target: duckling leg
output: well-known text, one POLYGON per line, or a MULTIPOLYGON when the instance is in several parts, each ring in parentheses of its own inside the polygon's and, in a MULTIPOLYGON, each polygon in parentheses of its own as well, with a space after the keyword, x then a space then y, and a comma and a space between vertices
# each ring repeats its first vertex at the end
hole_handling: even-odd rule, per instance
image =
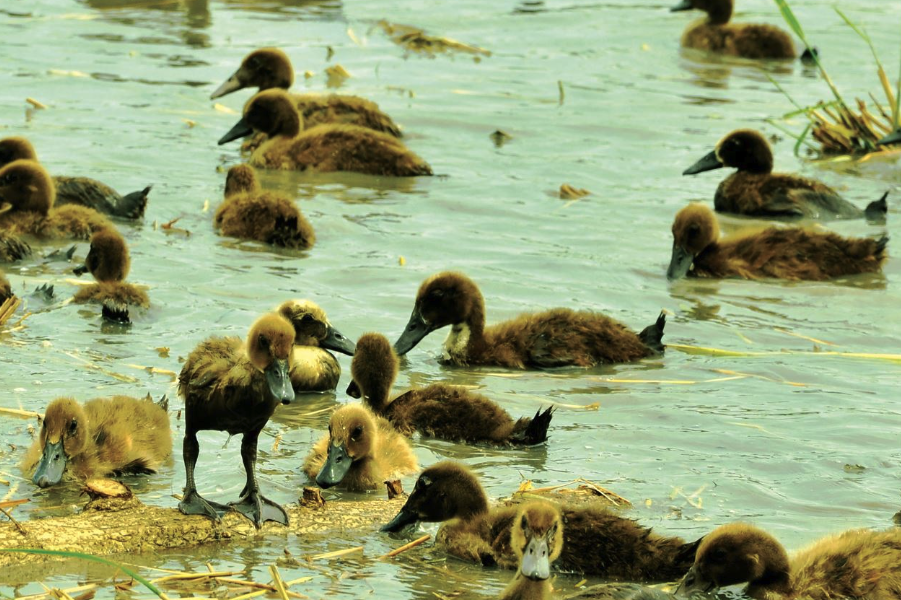
POLYGON ((199 443, 196 437, 196 431, 187 430, 184 437, 183 448, 183 455, 187 479, 183 497, 178 507, 182 513, 188 515, 198 514, 206 516, 218 522, 222 515, 230 510, 228 506, 209 501, 203 498, 197 493, 194 478, 194 469, 199 453, 199 443))
POLYGON ((255 472, 258 437, 261 429, 248 432, 243 435, 241 451, 243 463, 247 476, 247 481, 243 492, 238 501, 229 505, 254 522, 255 526, 259 529, 264 521, 274 521, 286 526, 288 525, 288 516, 284 508, 260 494, 255 472))

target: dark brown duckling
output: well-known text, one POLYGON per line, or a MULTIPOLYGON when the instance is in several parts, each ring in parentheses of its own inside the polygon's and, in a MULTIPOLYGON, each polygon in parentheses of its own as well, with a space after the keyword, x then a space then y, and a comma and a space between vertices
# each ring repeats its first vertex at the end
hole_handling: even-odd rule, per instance
POLYGON ((276 310, 293 324, 295 331, 295 338, 290 376, 295 393, 334 390, 337 386, 341 370, 338 360, 327 350, 331 350, 352 356, 355 350, 355 344, 331 325, 324 310, 312 301, 304 299, 285 301, 276 310))
POLYGON ((254 240, 277 246, 298 249, 309 249, 314 245, 316 237, 313 228, 301 212, 296 202, 281 194, 267 190, 261 190, 253 170, 249 165, 243 164, 230 168, 227 176, 224 201, 218 208, 214 217, 214 226, 219 234, 240 239, 254 240))
POLYGON ((58 484, 67 472, 81 479, 113 475, 154 473, 172 452, 172 439, 169 419, 164 404, 157 404, 148 398, 142 400, 120 395, 90 400, 83 407, 71 397, 58 398, 48 405, 40 434, 28 451, 22 463, 23 470, 31 476, 34 483, 42 488, 58 484))
POLYGON ((73 296, 73 303, 101 303, 103 318, 122 323, 130 323, 129 307, 149 308, 150 303, 149 296, 145 290, 133 284, 124 281, 130 271, 130 258, 127 244, 123 237, 113 228, 99 230, 92 236, 90 248, 84 264, 73 271, 77 276, 90 272, 97 282, 83 287, 73 296))
POLYGON ((335 124, 322 124, 304 130, 302 117, 287 93, 279 89, 271 89, 257 93, 245 106, 243 117, 228 133, 219 140, 220 145, 257 131, 265 132, 270 138, 252 153, 249 163, 257 168, 325 172, 346 171, 385 176, 409 176, 432 175, 431 167, 396 138, 383 133, 353 125, 335 124))
MULTIPOLYGON (((0 262, 15 262, 31 255, 32 251, 31 247, 27 242, 16 235, 10 235, 3 231, 0 231, 0 262)), ((0 207, 0 216, 4 212, 11 210, 10 204, 6 208, 0 207)))
MULTIPOLYGON (((383 527, 381 531, 398 531, 415 522, 444 522, 435 539, 449 553, 465 560, 512 569, 518 568, 518 560, 511 546, 511 529, 518 510, 517 506, 489 508, 487 498, 476 477, 464 465, 451 461, 442 461, 423 471, 405 505, 392 521, 383 527)), ((673 580, 685 573, 692 563, 699 541, 688 543, 677 537, 663 537, 631 520, 602 508, 586 506, 560 508, 563 524, 563 549, 555 565, 556 569, 610 578, 644 582, 673 580)))
MULTIPOLYGON (((147 203, 147 197, 153 186, 148 186, 140 191, 133 192, 123 196, 102 182, 84 177, 73 177, 57 176, 53 178, 56 189, 56 205, 74 204, 84 206, 110 216, 126 219, 138 219, 143 217, 147 203)), ((38 161, 34 148, 27 139, 20 137, 8 137, 0 141, 0 167, 19 159, 38 161)))
POLYGON ((362 404, 349 404, 341 407, 332 414, 329 426, 329 433, 318 441, 304 461, 303 471, 322 488, 339 486, 349 491, 364 491, 379 488, 386 482, 417 472, 418 465, 408 441, 401 435, 384 419, 375 415, 362 404))
POLYGON ((796 57, 795 47, 789 34, 775 26, 764 24, 729 24, 735 6, 733 0, 683 0, 670 10, 674 12, 696 9, 707 12, 707 17, 691 24, 683 34, 681 42, 683 47, 691 48, 751 59, 792 59, 796 57))
POLYGON ((179 508, 184 514, 201 514, 218 521, 221 515, 231 507, 245 515, 260 529, 264 521, 271 520, 287 526, 289 517, 283 508, 260 493, 255 473, 258 436, 278 405, 290 403, 295 397, 289 377, 295 329, 281 314, 269 313, 259 318, 251 327, 245 342, 236 337, 212 337, 199 344, 187 357, 178 379, 179 393, 185 400, 185 431, 183 451, 186 471, 186 486, 179 508), (247 479, 239 500, 227 506, 205 500, 197 492, 194 479, 194 468, 200 451, 196 433, 202 430, 226 431, 232 435, 242 433, 241 455, 247 479))
POLYGON ((92 209, 76 205, 66 205, 58 208, 54 207, 55 187, 50 177, 40 164, 31 160, 16 160, 0 169, 0 229, 8 236, 32 235, 42 239, 75 239, 88 240, 96 230, 113 227, 108 219, 92 209))
POLYGON ((744 230, 720 239, 718 222, 712 210, 702 203, 691 203, 677 213, 672 229, 674 241, 671 261, 666 275, 670 280, 685 277, 728 278, 733 277, 748 279, 769 278, 818 281, 855 274, 879 272, 887 257, 886 248, 889 238, 884 236, 879 239, 863 238, 846 238, 831 232, 816 231, 797 227, 754 229, 744 230))
POLYGON ((518 562, 517 572, 510 584, 501 593, 500 600, 547 600, 552 590, 550 580, 550 565, 560 557, 564 542, 562 518, 558 508, 549 502, 543 501, 532 501, 521 505, 511 524, 510 543, 518 562))
POLYGON ((391 400, 390 391, 398 370, 398 360, 388 339, 377 333, 368 333, 359 338, 351 366, 353 381, 347 392, 351 396, 361 398, 377 414, 388 419, 399 432, 408 436, 417 431, 426 436, 453 441, 472 442, 484 442, 500 445, 533 445, 547 440, 547 430, 553 414, 552 407, 544 411, 538 410, 533 418, 523 417, 516 421, 496 403, 484 396, 470 392, 463 387, 440 384, 434 384, 422 389, 409 391, 391 400))
POLYGON ((759 132, 747 129, 733 131, 722 139, 713 150, 683 172, 683 176, 726 167, 739 169, 719 184, 714 197, 715 209, 720 212, 766 217, 829 219, 843 219, 866 218, 870 220, 884 220, 887 211, 886 194, 879 200, 870 203, 865 210, 861 210, 843 198, 833 189, 818 181, 791 174, 773 173, 773 154, 767 141, 759 132))
POLYGON ((520 369, 534 369, 570 366, 588 367, 604 363, 622 363, 660 354, 664 348, 661 342, 666 317, 662 312, 655 323, 636 334, 620 323, 600 313, 559 308, 521 316, 486 328, 484 300, 476 284, 462 273, 442 272, 427 278, 419 289, 412 314, 405 330, 394 344, 397 354, 402 355, 414 348, 428 333, 449 325, 453 327, 444 344, 443 362, 460 365, 492 365, 520 369))
POLYGON ((801 598, 815 600, 831 600, 837 598, 876 600, 901 600, 901 529, 895 528, 887 531, 851 530, 823 538, 790 557, 779 542, 767 532, 748 524, 736 523, 719 527, 703 539, 698 549, 694 564, 682 580, 677 593, 688 596, 695 591, 712 591, 718 588, 748 582, 745 594, 758 600, 786 600, 801 598))

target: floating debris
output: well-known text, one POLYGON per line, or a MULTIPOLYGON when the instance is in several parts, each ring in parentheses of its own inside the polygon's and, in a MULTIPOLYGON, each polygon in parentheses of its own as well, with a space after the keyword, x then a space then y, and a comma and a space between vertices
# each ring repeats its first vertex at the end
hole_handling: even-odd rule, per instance
POLYGON ((513 139, 513 136, 502 130, 498 129, 489 135, 490 139, 494 142, 495 146, 499 148, 501 147, 509 141, 513 139))
POLYGON ((402 46, 409 51, 421 53, 433 57, 438 53, 453 52, 459 52, 482 56, 491 56, 491 51, 483 48, 454 40, 450 38, 427 35, 422 29, 412 26, 393 23, 383 19, 378 21, 375 25, 383 30, 391 39, 395 43, 402 46))
POLYGON ((338 64, 325 69, 325 72, 328 78, 326 85, 331 88, 336 88, 341 86, 351 75, 342 65, 338 64))
POLYGON ((569 184, 562 184, 559 189, 559 198, 567 200, 579 199, 591 194, 590 190, 575 187, 569 184))

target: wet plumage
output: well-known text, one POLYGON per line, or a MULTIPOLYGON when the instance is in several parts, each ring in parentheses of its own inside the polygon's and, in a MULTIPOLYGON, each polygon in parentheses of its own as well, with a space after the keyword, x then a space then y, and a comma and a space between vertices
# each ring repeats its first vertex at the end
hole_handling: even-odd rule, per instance
POLYGON ((0 269, 0 306, 8 299, 13 296, 11 286, 3 271, 0 269))
POLYGON ((295 330, 295 338, 290 375, 293 388, 298 393, 310 391, 323 391, 336 389, 341 370, 338 360, 328 351, 331 350, 348 355, 354 355, 355 345, 331 324, 322 308, 309 299, 288 300, 278 307, 277 311, 292 323, 295 330))
POLYGON ((79 275, 89 271, 95 279, 95 283, 83 287, 72 297, 75 303, 97 303, 102 305, 104 316, 114 321, 129 322, 129 307, 147 308, 150 304, 149 296, 144 289, 125 281, 130 269, 130 257, 127 244, 122 236, 113 227, 97 231, 92 237, 90 249, 83 266, 76 269, 75 273, 79 275))
POLYGON ((707 17, 692 23, 684 32, 681 41, 683 47, 691 48, 751 59, 792 59, 796 57, 795 47, 788 33, 774 26, 765 24, 729 24, 733 11, 734 0, 683 0, 671 11, 679 11, 697 9, 707 13, 707 17))

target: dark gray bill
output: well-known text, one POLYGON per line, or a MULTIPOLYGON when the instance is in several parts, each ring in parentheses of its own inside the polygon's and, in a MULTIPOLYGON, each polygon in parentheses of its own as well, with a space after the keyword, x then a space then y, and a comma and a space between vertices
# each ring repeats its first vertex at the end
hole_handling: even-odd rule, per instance
POLYGON ((386 532, 398 532, 410 525, 418 522, 418 517, 414 513, 402 508, 394 518, 387 524, 381 527, 379 531, 386 532))
POLYGON ((547 539, 539 539, 534 537, 529 540, 524 551, 520 566, 521 573, 530 580, 545 580, 549 578, 550 574, 549 552, 547 539))
POLYGON ((667 278, 670 280, 678 279, 687 275, 691 267, 693 260, 693 256, 674 241, 672 252, 671 262, 667 270, 667 278))
POLYGON ((239 71, 237 71, 222 84, 211 94, 210 99, 215 99, 244 88, 246 85, 239 80, 239 71))
POLYGON ((671 7, 670 11, 673 12, 684 11, 694 9, 690 0, 682 0, 678 5, 671 7))
POLYGON ((332 487, 339 484, 347 474, 353 462, 352 458, 348 455, 344 444, 336 445, 330 441, 327 458, 326 462, 320 471, 316 478, 317 485, 324 489, 332 487))
POLYGON ((716 589, 716 585, 714 581, 708 581, 699 575, 697 571, 696 566, 692 566, 681 581, 674 595, 687 597, 698 592, 708 593, 716 589))
POLYGON ((61 480, 67 463, 67 458, 63 446, 62 439, 55 443, 46 442, 43 453, 32 479, 33 483, 43 488, 58 484, 61 480))
POLYGON ((254 132, 253 128, 245 122, 242 117, 218 142, 218 145, 222 145, 231 141, 250 135, 254 132))
POLYGON ((89 271, 87 265, 81 265, 73 269, 73 273, 77 276, 79 276, 83 275, 89 271))
POLYGON ((402 356, 412 349, 435 328, 431 327, 422 317, 418 310, 415 308, 404 331, 395 343, 394 348, 398 356, 402 356))
POLYGON ((358 385, 355 380, 352 380, 348 386, 346 390, 346 394, 351 397, 355 399, 359 399, 362 397, 362 393, 358 385))
POLYGON ((724 166, 720 161, 716 154, 716 151, 711 151, 689 168, 683 171, 682 175, 692 175, 707 171, 718 169, 724 166))
POLYGON ((877 145, 885 145, 897 143, 901 142, 901 129, 897 129, 892 133, 881 139, 877 141, 877 145))
POLYGON ((279 360, 275 359, 265 371, 266 378, 269 389, 273 396, 283 404, 290 404, 295 398, 295 394, 291 382, 287 360, 279 360))
POLYGON ((330 325, 328 325, 327 334, 321 343, 321 347, 352 356, 355 351, 355 345, 353 341, 346 337, 330 325))

